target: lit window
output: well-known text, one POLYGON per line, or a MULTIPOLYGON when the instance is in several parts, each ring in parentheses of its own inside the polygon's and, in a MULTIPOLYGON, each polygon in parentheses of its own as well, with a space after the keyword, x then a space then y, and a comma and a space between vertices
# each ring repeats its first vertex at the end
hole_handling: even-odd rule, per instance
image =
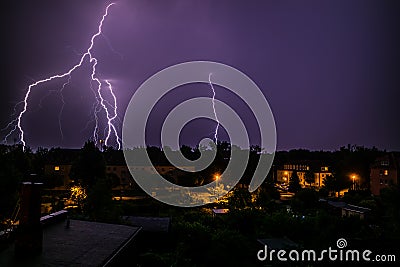
POLYGON ((384 170, 384 175, 388 175, 388 170, 384 170))
POLYGON ((328 167, 321 167, 321 171, 328 171, 328 167))
POLYGON ((59 166, 55 166, 54 169, 55 171, 59 171, 60 169, 60 167, 59 166))

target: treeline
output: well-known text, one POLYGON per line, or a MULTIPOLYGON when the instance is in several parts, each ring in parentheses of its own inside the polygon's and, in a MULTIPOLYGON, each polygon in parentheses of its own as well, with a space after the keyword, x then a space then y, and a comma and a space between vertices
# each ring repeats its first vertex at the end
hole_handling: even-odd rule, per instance
MULTIPOLYGON (((92 166, 121 165, 125 164, 123 152, 107 147, 100 149, 92 142, 87 142, 83 149, 38 148, 35 152, 27 147, 24 151, 21 145, 8 146, 4 145, 0 146, 0 220, 11 213, 18 196, 18 186, 23 179, 39 179, 49 186, 53 182, 46 180, 44 169, 45 164, 74 164, 72 176, 81 176, 76 174, 81 167, 77 166, 78 159, 82 159, 79 164, 92 166), (37 174, 36 178, 28 177, 33 173, 37 174), (89 155, 96 155, 91 159, 89 155)), ((303 149, 298 149, 287 151, 279 151, 275 153, 273 171, 268 172, 269 180, 272 180, 274 168, 281 166, 285 163, 298 160, 321 160, 330 165, 336 177, 346 176, 350 173, 357 173, 362 179, 362 187, 368 188, 369 182, 369 169, 371 162, 386 152, 373 148, 368 148, 361 146, 349 146, 334 151, 311 151, 303 149)), ((231 150, 240 148, 232 147, 228 142, 219 142, 216 148, 216 156, 212 163, 205 169, 197 173, 192 173, 178 170, 174 170, 164 175, 166 179, 178 184, 188 186, 199 186, 210 182, 214 179, 215 175, 223 172, 229 162, 231 150)), ((249 162, 240 183, 248 184, 251 180, 255 169, 258 163, 259 156, 263 150, 258 146, 251 146, 249 150, 249 162)), ((170 164, 163 151, 170 148, 149 147, 145 148, 154 165, 166 165, 170 164)), ((185 157, 190 160, 197 160, 203 151, 211 148, 182 146, 180 150, 185 157)), ((82 177, 90 178, 91 168, 83 171, 82 177)), ((96 181, 82 181, 82 183, 92 186, 96 181)), ((98 172, 97 166, 92 172, 98 172)), ((104 174, 96 174, 100 177, 104 174)))

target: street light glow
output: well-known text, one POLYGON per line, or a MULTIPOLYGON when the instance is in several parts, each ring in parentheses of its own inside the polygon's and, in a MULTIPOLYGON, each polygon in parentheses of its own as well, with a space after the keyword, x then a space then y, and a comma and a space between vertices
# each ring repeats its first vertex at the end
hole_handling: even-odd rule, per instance
POLYGON ((353 188, 355 191, 356 187, 355 180, 356 179, 356 175, 354 174, 353 173, 351 177, 352 178, 353 188))

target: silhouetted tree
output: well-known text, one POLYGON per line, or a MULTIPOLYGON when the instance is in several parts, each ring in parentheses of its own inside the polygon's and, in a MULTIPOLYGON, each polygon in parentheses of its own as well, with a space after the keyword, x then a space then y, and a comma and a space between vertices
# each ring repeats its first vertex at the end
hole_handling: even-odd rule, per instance
POLYGON ((97 179, 95 183, 88 191, 87 197, 87 201, 85 207, 85 211, 90 217, 92 219, 96 221, 111 222, 118 221, 120 213, 119 208, 112 202, 111 180, 107 179, 97 179))
POLYGON ((1 172, 0 173, 0 221, 11 216, 13 210, 17 202, 18 196, 18 188, 19 184, 22 180, 23 175, 20 171, 15 165, 13 160, 10 156, 10 152, 0 155, 0 168, 1 172))
POLYGON ((323 187, 328 193, 329 196, 332 192, 335 192, 335 181, 333 175, 327 175, 323 180, 323 187))
POLYGON ((94 186, 97 180, 106 178, 106 164, 102 154, 96 146, 94 142, 88 141, 81 150, 79 154, 77 159, 73 163, 70 173, 70 177, 74 180, 78 182, 83 186, 88 189, 94 186))
POLYGON ((252 203, 251 200, 252 199, 251 195, 247 189, 246 188, 242 188, 236 187, 232 192, 228 199, 229 206, 234 209, 241 209, 246 207, 250 207, 252 203))
POLYGON ((314 172, 313 172, 310 170, 309 170, 305 172, 305 180, 309 185, 311 188, 311 184, 315 182, 315 176, 314 172))
POLYGON ((44 168, 46 161, 49 152, 48 149, 39 147, 36 152, 33 156, 32 162, 32 166, 33 172, 40 176, 43 176, 44 174, 44 168))
POLYGON ((280 198, 280 194, 278 190, 276 189, 272 180, 272 177, 267 177, 267 178, 264 184, 257 189, 256 194, 256 205, 259 206, 264 207, 272 200, 279 200, 280 198))
POLYGON ((294 193, 295 193, 301 189, 300 180, 296 171, 293 171, 293 172, 290 178, 289 182, 288 191, 294 193))
POLYGON ((303 210, 312 209, 317 207, 318 203, 318 193, 313 189, 309 188, 305 188, 298 191, 292 201, 292 206, 294 209, 303 210))
POLYGON ((340 175, 334 174, 336 175, 328 175, 324 178, 323 183, 323 188, 324 188, 330 193, 334 192, 336 193, 337 192, 339 197, 339 192, 344 189, 349 187, 351 185, 350 181, 347 177, 346 175, 340 175))
POLYGON ((109 176, 106 175, 106 164, 102 154, 92 141, 88 141, 81 150, 77 159, 72 165, 70 174, 71 178, 77 181, 86 189, 87 195, 86 202, 84 206, 84 212, 92 219, 98 221, 112 222, 118 220, 119 213, 117 208, 112 201, 112 181, 109 176))

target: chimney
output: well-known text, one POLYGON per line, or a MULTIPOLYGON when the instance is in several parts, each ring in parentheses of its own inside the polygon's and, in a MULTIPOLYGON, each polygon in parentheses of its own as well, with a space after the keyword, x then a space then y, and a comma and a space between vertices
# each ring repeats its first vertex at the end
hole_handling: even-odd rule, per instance
POLYGON ((19 257, 25 257, 40 254, 42 250, 43 236, 40 220, 41 214, 41 193, 42 183, 36 183, 32 182, 23 182, 21 186, 20 197, 20 219, 16 237, 15 248, 15 254, 19 257))

